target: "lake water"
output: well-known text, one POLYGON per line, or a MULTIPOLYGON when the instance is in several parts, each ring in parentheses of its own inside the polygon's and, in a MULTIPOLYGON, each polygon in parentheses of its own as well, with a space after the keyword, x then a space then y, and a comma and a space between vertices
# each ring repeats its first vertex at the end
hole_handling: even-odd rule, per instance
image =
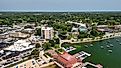
POLYGON ((91 53, 91 57, 86 58, 83 62, 88 61, 96 64, 100 64, 104 66, 104 68, 121 68, 121 43, 120 45, 121 41, 121 38, 115 38, 113 39, 105 40, 96 42, 88 43, 78 44, 74 44, 73 43, 74 47, 78 47, 79 48, 75 51, 70 52, 70 54, 74 54, 77 53, 77 52, 82 50, 87 52, 90 53, 91 53), (93 46, 90 46, 91 43, 93 46))

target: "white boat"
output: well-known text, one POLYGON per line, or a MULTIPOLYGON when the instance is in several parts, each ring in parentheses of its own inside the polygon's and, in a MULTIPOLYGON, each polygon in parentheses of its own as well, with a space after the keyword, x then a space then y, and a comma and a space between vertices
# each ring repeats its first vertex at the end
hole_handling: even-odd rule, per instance
POLYGON ((105 47, 101 46, 102 49, 105 47))
POLYGON ((111 47, 113 47, 113 44, 110 44, 111 47))
POLYGON ((109 39, 107 42, 110 43, 109 39))
POLYGON ((120 40, 116 39, 117 42, 120 42, 118 41, 120 40))
POLYGON ((107 50, 111 53, 112 53, 112 50, 107 50))
POLYGON ((89 46, 87 45, 83 45, 87 48, 89 46))
POLYGON ((108 48, 111 46, 107 45, 107 49, 108 48))
POLYGON ((93 45, 94 44, 90 44, 91 48, 93 45))
POLYGON ((121 46, 121 43, 120 44, 121 46))

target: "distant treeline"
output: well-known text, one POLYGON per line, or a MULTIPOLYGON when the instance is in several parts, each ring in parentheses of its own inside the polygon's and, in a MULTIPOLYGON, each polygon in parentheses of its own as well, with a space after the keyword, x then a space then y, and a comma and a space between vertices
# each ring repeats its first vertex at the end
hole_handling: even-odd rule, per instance
POLYGON ((121 12, 0 12, 0 25, 12 25, 14 22, 14 24, 21 23, 25 23, 36 22, 40 24, 45 24, 43 23, 52 24, 55 22, 58 23, 63 23, 67 21, 72 21, 86 23, 90 24, 95 23, 102 25, 112 25, 121 24, 121 12), (41 22, 43 20, 49 20, 45 22, 43 22, 45 23, 41 22))

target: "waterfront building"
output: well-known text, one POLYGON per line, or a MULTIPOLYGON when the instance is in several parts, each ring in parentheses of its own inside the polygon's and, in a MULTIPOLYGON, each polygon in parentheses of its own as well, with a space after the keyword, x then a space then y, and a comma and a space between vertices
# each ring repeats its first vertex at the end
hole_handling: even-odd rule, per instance
POLYGON ((41 35, 43 39, 52 39, 53 37, 53 33, 54 31, 52 27, 42 27, 41 30, 41 35))
POLYGON ((77 68, 82 67, 82 62, 77 59, 73 56, 72 56, 66 52, 65 52, 62 54, 54 55, 53 57, 56 59, 57 63, 58 63, 64 67, 65 68, 77 68))

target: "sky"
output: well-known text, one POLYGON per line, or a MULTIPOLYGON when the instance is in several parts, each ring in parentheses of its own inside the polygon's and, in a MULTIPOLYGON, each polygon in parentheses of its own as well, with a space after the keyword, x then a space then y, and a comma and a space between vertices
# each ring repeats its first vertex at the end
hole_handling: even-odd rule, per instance
POLYGON ((0 0, 0 11, 120 11, 121 9, 121 0, 0 0))

